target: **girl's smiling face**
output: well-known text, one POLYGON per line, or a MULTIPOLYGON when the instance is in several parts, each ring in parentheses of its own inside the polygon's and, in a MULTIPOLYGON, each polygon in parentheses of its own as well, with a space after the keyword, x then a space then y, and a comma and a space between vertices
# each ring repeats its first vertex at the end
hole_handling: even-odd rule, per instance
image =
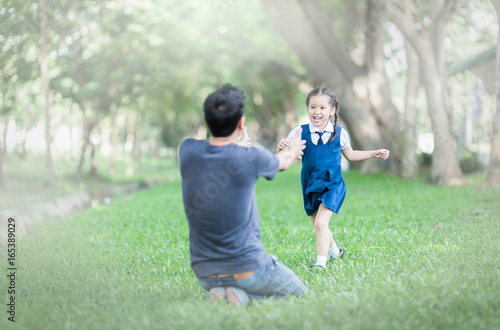
POLYGON ((321 130, 325 128, 329 121, 329 118, 335 114, 335 108, 330 105, 330 96, 322 94, 319 94, 312 97, 311 98, 307 109, 309 118, 313 125, 317 127, 321 130))

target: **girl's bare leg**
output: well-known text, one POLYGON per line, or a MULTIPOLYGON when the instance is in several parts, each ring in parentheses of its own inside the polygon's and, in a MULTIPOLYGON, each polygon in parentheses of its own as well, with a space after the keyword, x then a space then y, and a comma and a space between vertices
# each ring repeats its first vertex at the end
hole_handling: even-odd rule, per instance
POLYGON ((336 245, 331 232, 329 228, 329 222, 334 212, 327 208, 321 203, 319 207, 318 211, 311 215, 311 219, 316 232, 317 238, 317 255, 328 257, 329 248, 336 245))

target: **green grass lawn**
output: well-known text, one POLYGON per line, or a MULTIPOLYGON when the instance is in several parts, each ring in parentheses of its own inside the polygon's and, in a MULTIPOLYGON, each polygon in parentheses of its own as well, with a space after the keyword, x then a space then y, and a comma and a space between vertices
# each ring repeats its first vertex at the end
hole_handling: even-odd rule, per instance
MULTIPOLYGON (((462 187, 442 187, 423 184, 423 180, 405 181, 386 175, 362 175, 357 172, 344 173, 349 193, 340 214, 334 216, 330 225, 337 243, 347 248, 344 259, 329 265, 326 271, 308 271, 307 267, 315 260, 315 234, 309 219, 303 211, 299 179, 300 167, 296 166, 271 181, 260 180, 257 187, 264 246, 300 276, 311 291, 307 295, 282 301, 265 300, 240 309, 226 304, 210 305, 206 303, 207 295, 199 285, 190 268, 188 230, 182 206, 180 181, 176 181, 133 194, 111 203, 67 217, 62 221, 47 221, 35 224, 37 233, 17 240, 16 324, 7 321, 7 314, 3 311, 0 328, 40 329, 500 329, 500 191, 480 187, 485 178, 473 178, 475 183, 462 187)), ((7 303, 6 277, 2 276, 2 293, 7 303)))

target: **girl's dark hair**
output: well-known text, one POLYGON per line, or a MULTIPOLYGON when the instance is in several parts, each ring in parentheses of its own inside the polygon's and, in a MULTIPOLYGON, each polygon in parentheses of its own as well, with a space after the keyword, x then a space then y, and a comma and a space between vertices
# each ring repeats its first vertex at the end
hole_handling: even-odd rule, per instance
POLYGON ((326 95, 330 97, 330 99, 329 104, 336 109, 334 116, 334 131, 329 141, 330 145, 335 137, 336 137, 337 133, 336 126, 337 128, 338 114, 339 109, 338 106, 339 103, 336 94, 330 89, 325 86, 327 85, 323 83, 323 84, 317 87, 310 92, 307 97, 306 101, 306 105, 308 108, 310 101, 310 100, 313 96, 320 95, 326 95))
POLYGON ((239 120, 244 116, 244 109, 245 99, 243 90, 230 84, 224 84, 224 85, 212 93, 208 95, 204 102, 203 107, 206 122, 212 135, 215 137, 225 137, 231 135, 235 130, 239 120))

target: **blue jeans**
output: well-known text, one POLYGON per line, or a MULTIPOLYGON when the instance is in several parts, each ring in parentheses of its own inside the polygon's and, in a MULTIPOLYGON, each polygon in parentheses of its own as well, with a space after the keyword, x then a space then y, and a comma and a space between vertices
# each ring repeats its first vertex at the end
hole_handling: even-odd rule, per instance
POLYGON ((233 276, 219 277, 210 277, 198 278, 202 287, 208 291, 212 288, 217 287, 234 287, 239 288, 246 292, 251 299, 262 299, 270 297, 279 298, 283 298, 291 294, 297 296, 308 292, 308 290, 302 282, 293 271, 273 257, 270 262, 264 267, 254 271, 254 274, 242 280, 235 281, 233 276))

